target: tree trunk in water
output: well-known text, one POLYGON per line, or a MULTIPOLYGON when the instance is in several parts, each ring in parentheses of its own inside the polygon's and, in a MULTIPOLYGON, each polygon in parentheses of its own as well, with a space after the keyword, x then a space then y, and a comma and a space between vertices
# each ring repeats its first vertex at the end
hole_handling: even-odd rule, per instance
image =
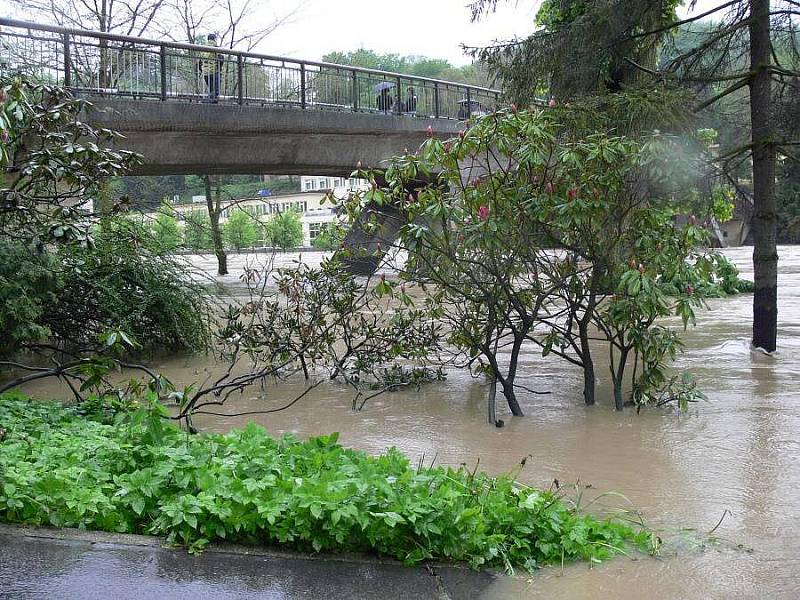
POLYGON ((490 424, 495 425, 496 423, 496 402, 497 380, 498 379, 494 378, 490 386, 488 397, 488 419, 490 424))
POLYGON ((210 176, 204 176, 206 199, 209 216, 213 248, 218 262, 218 275, 228 275, 227 262, 227 255, 224 249, 220 226, 219 222, 220 218, 220 196, 219 181, 216 182, 216 198, 212 200, 212 193, 210 176))
POLYGON ((584 388, 584 400, 586 405, 590 406, 595 404, 595 390, 596 380, 589 342, 588 329, 588 323, 579 322, 579 329, 581 348, 581 360, 583 364, 584 388))
POLYGON ((615 370, 613 366, 611 366, 611 371, 613 383, 613 390, 615 405, 615 410, 622 411, 624 407, 623 387, 624 385, 624 373, 628 354, 628 350, 621 350, 620 355, 619 362, 615 370))
POLYGON ((515 394, 513 383, 513 379, 506 379, 502 381, 503 393, 509 407, 509 408, 514 416, 524 416, 515 394))
POLYGON ((777 270, 778 258, 776 246, 776 212, 774 192, 776 159, 771 116, 771 76, 767 68, 770 62, 770 0, 750 0, 750 36, 751 78, 749 83, 752 133, 754 212, 752 223, 754 246, 753 254, 754 276, 753 325, 753 346, 772 352, 776 349, 777 327, 777 270))
POLYGON ((585 405, 590 406, 595 405, 595 375, 593 362, 590 355, 583 359, 584 364, 583 368, 584 382, 584 395, 585 405))

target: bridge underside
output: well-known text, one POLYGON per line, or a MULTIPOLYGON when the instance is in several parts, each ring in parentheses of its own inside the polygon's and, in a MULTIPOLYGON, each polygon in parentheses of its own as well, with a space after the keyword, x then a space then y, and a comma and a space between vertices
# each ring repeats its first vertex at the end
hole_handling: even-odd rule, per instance
POLYGON ((450 137, 458 132, 459 122, 397 115, 300 110, 295 108, 184 103, 118 98, 110 99, 89 97, 93 105, 85 117, 93 126, 112 129, 124 135, 116 147, 142 153, 145 162, 132 174, 139 175, 199 174, 310 174, 348 176, 360 161, 365 168, 380 167, 383 161, 408 149, 414 150, 425 140, 429 126, 438 137, 450 137))

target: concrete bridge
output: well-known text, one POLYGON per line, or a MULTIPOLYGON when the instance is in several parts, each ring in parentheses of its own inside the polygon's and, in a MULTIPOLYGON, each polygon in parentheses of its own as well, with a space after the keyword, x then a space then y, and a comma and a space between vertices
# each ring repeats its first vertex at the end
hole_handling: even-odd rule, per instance
POLYGON ((45 25, 0 18, 0 72, 23 72, 39 80, 65 86, 94 104, 85 119, 94 125, 116 130, 125 136, 118 146, 141 153, 145 161, 135 174, 223 174, 272 173, 348 175, 359 161, 366 167, 375 167, 391 156, 418 147, 430 131, 445 138, 457 133, 461 120, 496 107, 499 91, 456 83, 366 69, 190 44, 182 44, 45 25))
POLYGON ((125 135, 118 146, 144 155, 144 161, 134 174, 143 175, 179 174, 313 174, 348 177, 359 161, 365 167, 379 167, 381 162, 408 149, 416 149, 427 136, 428 126, 437 136, 448 137, 457 134, 459 122, 451 120, 417 118, 399 115, 301 110, 276 106, 249 106, 170 102, 154 102, 150 100, 90 98, 94 106, 86 119, 94 125, 112 129, 125 135))

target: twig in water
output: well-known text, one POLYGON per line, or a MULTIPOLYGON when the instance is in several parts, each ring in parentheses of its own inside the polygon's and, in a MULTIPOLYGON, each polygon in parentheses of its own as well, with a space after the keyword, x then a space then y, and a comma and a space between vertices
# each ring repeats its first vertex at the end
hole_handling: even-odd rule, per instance
POLYGON ((725 508, 723 512, 721 517, 716 525, 708 532, 707 531, 707 535, 710 535, 714 533, 720 526, 727 515, 731 515, 732 517, 732 513, 730 513, 729 509, 725 508))

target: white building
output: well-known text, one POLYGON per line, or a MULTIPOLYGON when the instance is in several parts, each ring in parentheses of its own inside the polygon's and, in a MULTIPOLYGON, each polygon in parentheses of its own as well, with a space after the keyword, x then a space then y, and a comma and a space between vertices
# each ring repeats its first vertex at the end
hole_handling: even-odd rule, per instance
POLYGON ((332 192, 337 199, 342 199, 346 198, 351 194, 357 191, 366 191, 369 187, 369 182, 363 179, 321 176, 301 176, 301 192, 308 192, 317 191, 332 192))

